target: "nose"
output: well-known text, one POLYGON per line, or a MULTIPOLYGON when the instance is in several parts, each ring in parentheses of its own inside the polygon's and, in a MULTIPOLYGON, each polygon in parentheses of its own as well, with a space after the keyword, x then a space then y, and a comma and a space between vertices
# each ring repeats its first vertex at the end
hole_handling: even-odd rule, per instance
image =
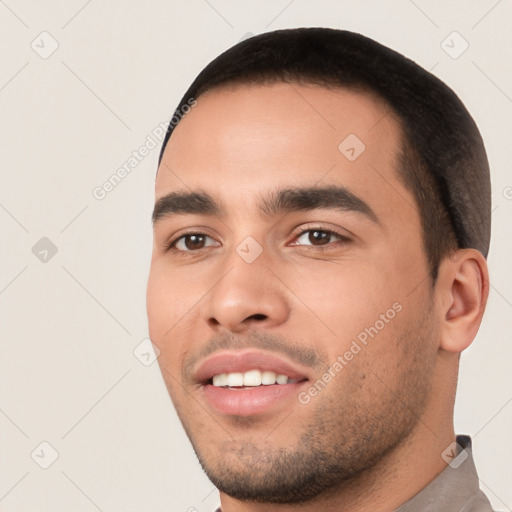
POLYGON ((203 304, 203 318, 215 332, 224 328, 234 333, 242 333, 251 327, 258 326, 268 328, 276 326, 286 321, 290 313, 289 303, 282 285, 272 272, 262 262, 249 264, 244 261, 231 261, 232 265, 223 275, 208 295, 203 304))

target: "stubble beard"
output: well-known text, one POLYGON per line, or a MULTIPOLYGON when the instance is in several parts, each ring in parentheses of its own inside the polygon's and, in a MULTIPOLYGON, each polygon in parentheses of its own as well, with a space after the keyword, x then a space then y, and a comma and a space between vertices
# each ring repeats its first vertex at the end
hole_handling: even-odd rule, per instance
MULTIPOLYGON (((424 411, 430 391, 430 379, 436 356, 431 347, 431 316, 426 312, 422 320, 413 322, 403 330, 398 343, 392 346, 401 351, 400 370, 396 373, 392 382, 387 379, 385 370, 374 371, 368 361, 360 359, 357 364, 353 362, 341 371, 352 370, 343 383, 343 394, 331 392, 336 384, 331 384, 307 405, 296 405, 300 407, 311 407, 310 421, 301 430, 292 446, 275 447, 271 442, 272 432, 268 436, 269 442, 250 443, 251 436, 241 429, 242 418, 233 420, 241 434, 237 436, 236 429, 214 448, 203 449, 202 444, 211 441, 206 433, 204 440, 178 410, 180 418, 202 467, 213 484, 222 492, 240 501, 280 504, 296 504, 342 492, 347 486, 351 486, 368 470, 373 468, 404 441, 413 431, 424 411)), ((249 418, 244 426, 250 430, 252 422, 249 418)), ((201 431, 207 430, 203 421, 201 431)))

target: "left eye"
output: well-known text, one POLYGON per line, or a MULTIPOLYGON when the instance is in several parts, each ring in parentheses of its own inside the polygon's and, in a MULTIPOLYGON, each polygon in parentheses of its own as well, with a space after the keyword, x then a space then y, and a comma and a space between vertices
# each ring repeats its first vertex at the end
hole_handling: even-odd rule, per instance
POLYGON ((332 231, 328 230, 313 229, 309 229, 302 232, 297 239, 298 240, 291 245, 308 245, 308 241, 312 246, 323 246, 328 244, 331 242, 331 238, 334 237, 338 240, 348 240, 347 238, 332 231))

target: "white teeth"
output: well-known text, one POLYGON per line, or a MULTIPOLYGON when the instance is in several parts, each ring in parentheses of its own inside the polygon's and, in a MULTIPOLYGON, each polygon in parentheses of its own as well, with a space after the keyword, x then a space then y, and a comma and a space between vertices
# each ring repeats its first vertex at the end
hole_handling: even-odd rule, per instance
POLYGON ((228 382, 228 374, 222 373, 224 374, 215 375, 213 378, 213 385, 216 386, 226 386, 228 382))
POLYGON ((244 374, 242 373, 231 373, 227 374, 227 385, 231 387, 240 387, 244 385, 244 374))
POLYGON ((276 380, 278 384, 286 384, 288 381, 288 376, 280 374, 279 376, 278 374, 276 380))
POLYGON ((262 381, 262 374, 260 370, 252 370, 244 373, 244 375, 243 382, 244 386, 257 386, 261 385, 262 381))
POLYGON ((262 374, 262 384, 265 385, 270 385, 275 384, 277 376, 275 372, 271 371, 264 371, 262 374))
POLYGON ((239 372, 229 373, 224 373, 213 376, 212 382, 214 386, 221 387, 256 387, 262 385, 285 384, 298 382, 298 379, 289 379, 287 375, 281 374, 277 374, 272 371, 262 371, 255 369, 243 373, 239 372))

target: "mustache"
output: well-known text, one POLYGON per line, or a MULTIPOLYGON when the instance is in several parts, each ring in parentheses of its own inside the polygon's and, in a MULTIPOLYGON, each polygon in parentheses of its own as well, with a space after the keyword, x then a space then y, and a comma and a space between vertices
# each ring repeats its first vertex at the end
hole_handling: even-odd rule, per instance
POLYGON ((281 354, 289 358, 292 362, 296 362, 313 369, 320 369, 326 366, 327 358, 320 355, 317 351, 306 345, 297 342, 291 343, 281 336, 264 332, 254 331, 246 335, 240 336, 233 333, 225 333, 214 337, 195 354, 192 354, 185 359, 182 369, 182 375, 185 380, 191 379, 198 362, 219 351, 226 350, 238 350, 246 348, 259 349, 273 353, 277 355, 281 354))

